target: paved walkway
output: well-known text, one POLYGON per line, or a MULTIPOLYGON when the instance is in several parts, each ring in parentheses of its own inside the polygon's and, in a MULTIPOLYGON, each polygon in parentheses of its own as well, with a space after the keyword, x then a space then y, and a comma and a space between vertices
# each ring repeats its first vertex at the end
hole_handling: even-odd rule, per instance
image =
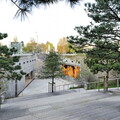
POLYGON ((120 96, 115 96, 110 94, 106 94, 95 91, 80 92, 76 92, 72 91, 71 92, 67 92, 63 94, 58 92, 53 94, 51 93, 46 93, 38 95, 34 95, 26 97, 21 97, 14 99, 12 100, 14 101, 9 101, 6 103, 2 105, 2 110, 0 113, 0 120, 120 120, 120 96))
MULTIPOLYGON (((36 79, 33 81, 32 82, 20 95, 21 96, 31 95, 43 93, 47 93, 48 91, 48 82, 51 82, 51 79, 36 79)), ((59 86, 57 85, 62 85, 71 83, 71 82, 64 80, 60 78, 56 78, 55 81, 56 85, 59 86)))
POLYGON ((50 93, 45 93, 30 95, 28 97, 28 95, 8 100, 7 101, 6 103, 2 105, 2 110, 0 113, 0 120, 120 120, 120 94, 116 95, 111 93, 106 93, 106 94, 92 90, 86 91, 82 91, 78 92, 74 90, 69 90, 69 91, 50 93))

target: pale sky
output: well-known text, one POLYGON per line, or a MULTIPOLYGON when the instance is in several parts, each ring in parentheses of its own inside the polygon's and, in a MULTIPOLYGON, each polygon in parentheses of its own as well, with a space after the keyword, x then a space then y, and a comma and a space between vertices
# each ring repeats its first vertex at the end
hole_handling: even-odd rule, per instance
POLYGON ((43 7, 38 9, 34 9, 31 15, 28 16, 28 19, 24 20, 26 21, 21 22, 20 19, 13 19, 15 14, 17 10, 16 6, 9 4, 12 2, 7 2, 4 0, 1 2, 0 3, 0 32, 4 33, 8 33, 8 38, 2 40, 2 44, 7 44, 8 46, 15 36, 17 36, 19 42, 24 41, 25 44, 31 40, 31 38, 33 38, 39 43, 45 43, 48 41, 54 44, 54 46, 56 46, 60 38, 64 37, 77 34, 78 33, 74 30, 75 26, 83 25, 87 25, 91 21, 87 16, 87 15, 84 10, 82 2, 81 3, 80 5, 77 5, 73 8, 71 8, 69 4, 67 4, 64 2, 60 2, 56 4, 48 6, 49 7, 43 7), (38 37, 38 42, 37 39, 37 35, 38 37))

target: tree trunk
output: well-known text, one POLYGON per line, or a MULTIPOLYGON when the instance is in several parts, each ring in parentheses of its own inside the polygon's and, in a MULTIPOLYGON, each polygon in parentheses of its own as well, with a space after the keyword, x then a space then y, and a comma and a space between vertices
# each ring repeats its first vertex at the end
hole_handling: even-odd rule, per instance
POLYGON ((15 97, 17 97, 17 80, 15 80, 15 97))
POLYGON ((54 91, 54 77, 52 77, 52 94, 54 91))
POLYGON ((107 70, 106 75, 104 79, 104 92, 108 92, 108 84, 109 74, 109 70, 108 72, 107 70))

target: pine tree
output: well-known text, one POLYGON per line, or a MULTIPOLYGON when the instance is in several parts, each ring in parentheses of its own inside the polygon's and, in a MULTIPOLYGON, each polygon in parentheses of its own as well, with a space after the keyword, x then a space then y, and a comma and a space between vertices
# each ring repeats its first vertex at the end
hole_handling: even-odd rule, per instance
MULTIPOLYGON (((15 80, 15 82, 17 83, 16 81, 19 80, 21 80, 22 76, 22 75, 26 74, 21 70, 20 71, 21 67, 22 66, 16 65, 16 62, 18 62, 20 57, 18 56, 13 56, 12 54, 16 52, 17 52, 15 48, 10 49, 6 46, 0 46, 0 82, 3 83, 4 79, 11 80, 15 80)), ((15 85, 15 96, 17 96, 17 85, 15 85)), ((0 89, 1 89, 0 91, 2 91, 3 87, 3 85, 1 85, 0 89)), ((2 38, 3 34, 1 34, 2 36, 0 36, 0 38, 2 38)), ((5 38, 4 36, 3 38, 5 38)))
POLYGON ((103 77, 105 77, 104 86, 104 90, 107 91, 108 91, 108 84, 109 74, 111 70, 120 71, 120 57, 119 48, 118 44, 109 42, 107 41, 98 41, 95 43, 95 47, 91 50, 87 51, 85 62, 90 69, 92 73, 93 72, 95 74, 99 72, 103 72, 107 74, 103 77))
POLYGON ((0 33, 0 40, 1 40, 7 37, 8 35, 5 33, 0 33))
POLYGON ((70 36, 69 38, 69 42, 74 45, 80 50, 84 50, 84 52, 86 52, 86 57, 85 62, 91 70, 94 73, 98 73, 99 71, 104 72, 106 73, 105 77, 105 81, 104 86, 105 91, 108 91, 108 84, 109 72, 112 70, 120 72, 120 15, 119 17, 120 11, 120 5, 119 0, 96 0, 95 3, 87 3, 85 4, 87 13, 88 13, 88 16, 92 18, 93 22, 92 21, 90 25, 83 27, 85 26, 80 26, 75 28, 75 29, 79 34, 79 36, 70 36), (93 49, 86 51, 83 48, 87 45, 89 46, 93 46, 93 49))
POLYGON ((53 89, 54 82, 54 78, 58 77, 62 77, 63 75, 62 69, 62 65, 63 63, 61 58, 58 54, 53 51, 49 51, 51 52, 46 56, 46 58, 44 62, 43 73, 44 77, 48 78, 52 78, 52 92, 54 92, 53 89))
MULTIPOLYGON (((11 0, 11 1, 18 9, 15 15, 15 17, 19 17, 20 15, 21 19, 21 20, 25 18, 27 15, 27 14, 32 12, 34 8, 37 8, 42 6, 46 6, 52 4, 54 4, 62 0, 11 0)), ((69 2, 71 6, 76 5, 74 4, 80 3, 78 2, 82 0, 67 0, 68 4, 69 2)))

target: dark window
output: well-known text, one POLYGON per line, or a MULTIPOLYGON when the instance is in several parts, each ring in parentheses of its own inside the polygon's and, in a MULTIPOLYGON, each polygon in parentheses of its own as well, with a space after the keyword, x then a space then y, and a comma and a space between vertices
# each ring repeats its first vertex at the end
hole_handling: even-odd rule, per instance
POLYGON ((64 68, 67 68, 67 65, 64 65, 64 68))

